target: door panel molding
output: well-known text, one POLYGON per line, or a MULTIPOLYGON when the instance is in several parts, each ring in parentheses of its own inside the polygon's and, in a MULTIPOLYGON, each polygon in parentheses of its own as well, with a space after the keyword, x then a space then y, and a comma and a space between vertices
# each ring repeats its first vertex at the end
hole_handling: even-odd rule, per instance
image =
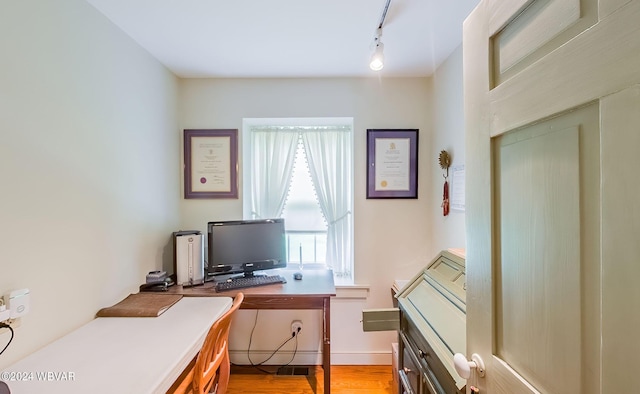
POLYGON ((566 111, 561 115, 493 138, 494 226, 494 274, 495 316, 494 358, 503 358, 502 364, 509 363, 509 370, 501 373, 516 373, 516 380, 529 383, 544 392, 562 393, 579 391, 579 387, 599 387, 599 373, 587 373, 599 370, 600 350, 598 346, 601 331, 598 323, 600 316, 600 222, 598 213, 600 176, 599 169, 600 151, 599 104, 595 102, 587 106, 566 111))
POLYGON ((630 85, 640 81, 640 11, 640 1, 635 0, 629 3, 564 45, 557 49, 489 92, 491 123, 491 135, 494 136, 564 111, 569 108, 574 108, 621 90, 630 85), (560 92, 552 100, 549 96, 549 92, 560 92))
POLYGON ((492 88, 514 76, 535 62, 564 44, 595 24, 598 17, 598 5, 597 0, 538 0, 531 3, 521 12, 491 38, 492 46, 492 88))

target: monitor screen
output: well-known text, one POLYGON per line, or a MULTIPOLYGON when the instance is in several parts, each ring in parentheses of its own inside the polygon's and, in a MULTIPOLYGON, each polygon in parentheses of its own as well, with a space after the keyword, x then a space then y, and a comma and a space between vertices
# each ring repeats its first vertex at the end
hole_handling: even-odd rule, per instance
POLYGON ((207 272, 209 276, 242 273, 246 276, 252 276, 254 271, 276 268, 283 268, 287 266, 286 251, 286 241, 284 219, 221 221, 208 223, 208 253, 207 272))

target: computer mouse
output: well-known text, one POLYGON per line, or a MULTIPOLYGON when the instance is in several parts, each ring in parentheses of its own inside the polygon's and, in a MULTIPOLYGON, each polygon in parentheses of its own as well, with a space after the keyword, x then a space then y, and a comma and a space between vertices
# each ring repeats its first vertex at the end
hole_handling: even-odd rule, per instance
POLYGON ((301 272, 297 272, 293 274, 293 278, 296 280, 301 280, 303 276, 301 272))

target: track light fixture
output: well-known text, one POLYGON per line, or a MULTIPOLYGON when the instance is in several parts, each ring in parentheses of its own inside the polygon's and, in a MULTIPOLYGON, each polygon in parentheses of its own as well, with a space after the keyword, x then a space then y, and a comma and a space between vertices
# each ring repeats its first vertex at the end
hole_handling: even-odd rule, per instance
POLYGON ((384 66, 384 55, 383 53, 384 45, 381 41, 382 32, 382 28, 380 26, 376 31, 376 35, 374 39, 374 44, 375 48, 371 58, 369 66, 371 70, 377 71, 381 70, 384 66))
POLYGON ((384 56, 383 52, 384 48, 384 44, 381 42, 382 30, 383 24, 390 4, 391 0, 387 0, 381 16, 380 21, 376 30, 373 45, 373 53, 369 65, 370 69, 374 71, 379 71, 383 69, 384 65, 384 56))

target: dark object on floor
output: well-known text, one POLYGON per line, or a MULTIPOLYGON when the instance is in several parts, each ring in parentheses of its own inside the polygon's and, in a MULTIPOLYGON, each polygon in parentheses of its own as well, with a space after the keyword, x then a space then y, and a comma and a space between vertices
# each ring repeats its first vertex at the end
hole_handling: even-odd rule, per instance
POLYGON ((276 375, 281 375, 302 376, 308 376, 309 374, 309 368, 307 367, 289 366, 283 366, 285 367, 280 367, 277 372, 276 375))

